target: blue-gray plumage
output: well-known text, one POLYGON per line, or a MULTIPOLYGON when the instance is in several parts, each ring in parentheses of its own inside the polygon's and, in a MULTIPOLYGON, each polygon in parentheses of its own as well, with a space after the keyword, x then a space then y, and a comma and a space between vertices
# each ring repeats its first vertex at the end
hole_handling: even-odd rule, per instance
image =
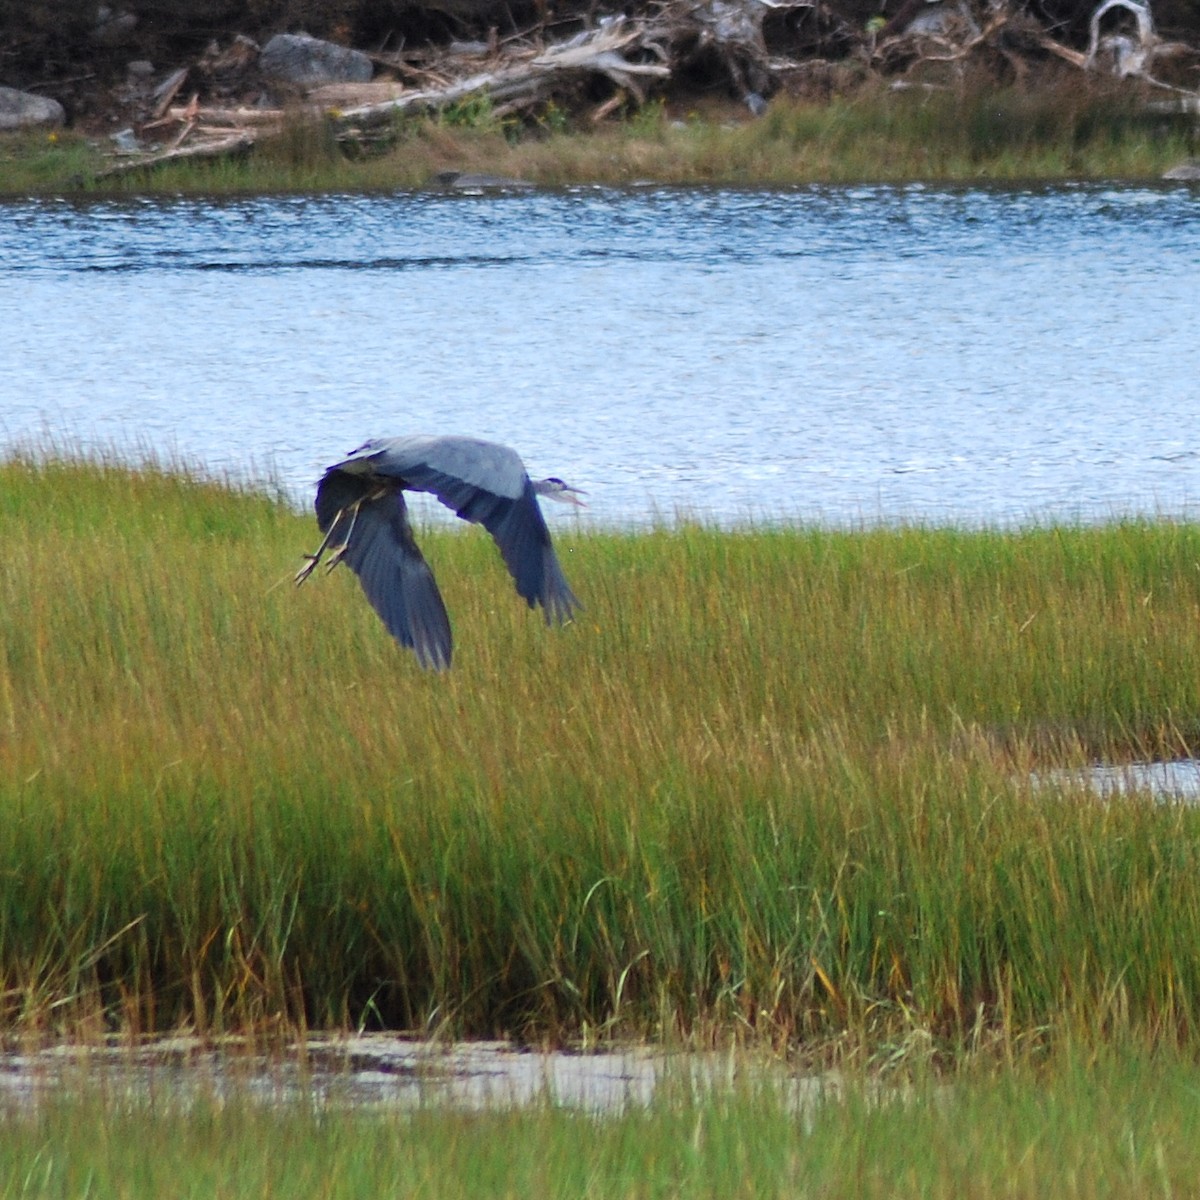
POLYGON ((368 441, 325 472, 318 486, 315 509, 324 540, 295 578, 299 585, 313 572, 327 549, 330 553, 329 570, 343 559, 358 576, 367 597, 395 639, 413 650, 422 666, 440 670, 450 667, 453 635, 435 579, 414 540, 403 490, 430 492, 462 518, 483 525, 493 537, 521 596, 532 606, 542 605, 547 623, 568 621, 580 605, 565 580, 538 504, 538 495, 581 506, 580 492, 556 477, 532 482, 518 453, 507 447, 475 438, 452 436, 415 436, 368 441))

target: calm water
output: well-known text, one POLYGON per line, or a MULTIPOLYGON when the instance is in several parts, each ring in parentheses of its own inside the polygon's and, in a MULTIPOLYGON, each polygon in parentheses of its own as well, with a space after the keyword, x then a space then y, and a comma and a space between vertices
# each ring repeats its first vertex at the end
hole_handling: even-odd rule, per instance
POLYGON ((724 521, 781 516, 833 522, 905 519, 970 523, 1190 510, 1200 498, 1196 413, 1200 375, 1200 191, 1181 186, 1000 191, 866 188, 771 191, 592 190, 507 196, 412 195, 75 205, 53 202, 0 206, 0 447, 44 440, 176 455, 212 471, 279 480, 300 502, 323 467, 369 436, 408 432, 471 432, 517 445, 535 473, 560 474, 593 493, 589 519, 616 524, 687 512, 724 521))
POLYGON ((658 1094, 684 1096, 733 1090, 748 1077, 776 1088, 778 1097, 807 1122, 820 1102, 836 1099, 842 1090, 838 1074, 792 1073, 777 1062, 750 1054, 675 1053, 636 1045, 599 1054, 517 1050, 509 1043, 481 1042, 442 1045, 386 1034, 319 1036, 268 1054, 235 1038, 212 1041, 191 1036, 152 1038, 140 1043, 49 1044, 44 1047, 0 1053, 0 1117, 64 1095, 99 1092, 113 1102, 170 1103, 185 1108, 198 1102, 253 1101, 277 1105, 315 1105, 323 1109, 374 1108, 403 1111, 434 1106, 471 1110, 535 1108, 550 1105, 611 1115, 650 1104, 658 1094))

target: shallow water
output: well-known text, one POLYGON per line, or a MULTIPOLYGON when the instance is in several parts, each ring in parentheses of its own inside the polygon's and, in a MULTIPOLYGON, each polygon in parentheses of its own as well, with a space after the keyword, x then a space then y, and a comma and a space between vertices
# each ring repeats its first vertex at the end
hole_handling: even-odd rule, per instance
POLYGON ((516 445, 536 474, 559 474, 592 493, 587 521, 627 525, 685 512, 724 522, 778 516, 831 523, 908 519, 968 524, 1190 512, 1200 495, 1200 460, 1194 430, 1200 343, 1193 328, 1200 246, 1200 192, 1181 185, 993 190, 871 187, 765 190, 584 189, 496 196, 429 195, 0 205, 0 447, 46 440, 181 457, 212 472, 275 479, 302 504, 323 468, 370 435, 465 431, 516 445))
MULTIPOLYGON (((59 1095, 75 1095, 99 1088, 108 1100, 162 1101, 175 1105, 239 1101, 285 1104, 303 1103, 333 1108, 382 1108, 402 1110, 436 1106, 473 1110, 555 1105, 609 1115, 651 1103, 658 1097, 702 1094, 744 1082, 745 1057, 673 1053, 647 1047, 631 1047, 596 1054, 519 1050, 504 1042, 430 1044, 389 1034, 317 1037, 268 1055, 233 1038, 213 1043, 194 1037, 152 1039, 138 1044, 61 1044, 0 1054, 0 1107, 25 1109, 59 1095)), ((802 1113, 838 1091, 841 1082, 835 1074, 793 1075, 777 1064, 754 1063, 756 1080, 779 1088, 781 1099, 802 1113)))
POLYGON ((1105 799, 1142 793, 1165 803, 1200 804, 1200 759, 1181 759, 1168 761, 1151 761, 1114 765, 1099 764, 1079 769, 1066 769, 1037 774, 1034 781, 1039 784, 1078 787, 1083 786, 1105 799))

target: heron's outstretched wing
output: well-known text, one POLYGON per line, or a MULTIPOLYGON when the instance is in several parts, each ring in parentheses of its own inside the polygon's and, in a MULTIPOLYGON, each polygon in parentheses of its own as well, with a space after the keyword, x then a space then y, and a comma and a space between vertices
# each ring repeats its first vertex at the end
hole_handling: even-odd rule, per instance
POLYGON ((522 470, 522 487, 516 496, 498 494, 484 486, 465 481, 427 464, 412 464, 405 469, 404 478, 410 489, 430 492, 462 518, 483 525, 495 541, 520 594, 531 607, 538 603, 543 607, 547 623, 568 621, 581 605, 570 589, 557 559, 548 529, 531 482, 522 470))
POLYGON ((402 492, 389 488, 380 495, 374 495, 379 483, 332 468, 319 485, 316 502, 318 524, 325 534, 337 520, 331 543, 333 550, 345 545, 343 559, 357 575, 367 597, 391 634, 404 646, 412 648, 422 666, 442 671, 451 665, 452 637, 448 616, 433 574, 412 537, 402 492))

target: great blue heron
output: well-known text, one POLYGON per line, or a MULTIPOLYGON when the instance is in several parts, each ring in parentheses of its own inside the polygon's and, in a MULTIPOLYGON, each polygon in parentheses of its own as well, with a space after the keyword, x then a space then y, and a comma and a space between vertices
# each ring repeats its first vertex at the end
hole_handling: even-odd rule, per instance
POLYGON ((519 455, 508 447, 475 438, 456 436, 412 436, 368 441, 326 471, 319 484, 315 503, 318 525, 325 538, 295 577, 298 586, 314 571, 326 551, 330 551, 329 571, 343 559, 358 576, 365 594, 392 635, 403 645, 412 648, 422 666, 438 670, 449 668, 452 654, 451 627, 435 579, 415 542, 403 494, 405 490, 430 492, 465 520, 482 524, 494 539, 522 597, 531 605, 542 605, 547 623, 568 621, 580 604, 568 585, 556 557, 537 496, 582 506, 579 490, 554 477, 532 482, 519 455))

